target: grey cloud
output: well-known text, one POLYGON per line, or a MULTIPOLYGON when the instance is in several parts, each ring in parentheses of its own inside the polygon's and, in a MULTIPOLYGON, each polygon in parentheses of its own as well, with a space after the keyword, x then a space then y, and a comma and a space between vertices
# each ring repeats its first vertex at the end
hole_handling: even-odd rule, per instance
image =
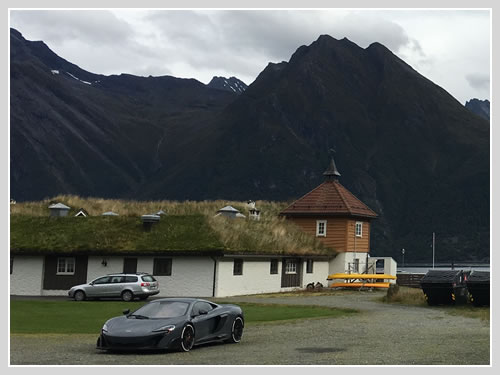
POLYGON ((470 86, 475 89, 482 90, 489 90, 490 84, 490 79, 489 74, 479 73, 470 73, 465 76, 466 79, 470 86))
POLYGON ((113 44, 131 39, 134 34, 134 30, 126 21, 119 20, 111 11, 97 10, 11 10, 11 22, 12 26, 21 28, 20 32, 25 32, 39 35, 46 40, 50 40, 54 43, 61 44, 65 43, 69 40, 77 40, 81 42, 105 44, 113 44))

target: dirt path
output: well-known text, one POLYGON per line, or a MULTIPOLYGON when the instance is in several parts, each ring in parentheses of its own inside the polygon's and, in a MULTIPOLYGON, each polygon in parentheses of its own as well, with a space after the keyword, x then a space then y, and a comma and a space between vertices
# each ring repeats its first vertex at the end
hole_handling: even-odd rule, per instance
POLYGON ((384 304, 373 300, 381 296, 381 292, 358 292, 341 295, 328 296, 284 297, 232 297, 230 301, 267 303, 308 304, 359 309, 361 313, 340 318, 330 319, 302 320, 288 323, 250 325, 246 327, 242 343, 233 345, 217 344, 199 347, 188 353, 120 354, 101 353, 95 350, 96 335, 11 335, 11 364, 82 365, 98 364, 115 365, 135 365, 144 364, 167 365, 179 364, 192 365, 208 364, 215 365, 410 365, 488 365, 490 353, 490 328, 488 323, 475 319, 447 314, 445 308, 429 308, 384 304))

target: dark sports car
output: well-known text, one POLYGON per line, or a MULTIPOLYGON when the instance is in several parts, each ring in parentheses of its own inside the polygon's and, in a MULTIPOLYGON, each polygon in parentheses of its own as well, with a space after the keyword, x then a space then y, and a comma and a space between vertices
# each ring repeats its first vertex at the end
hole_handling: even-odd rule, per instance
POLYGON ((175 349, 187 352, 195 345, 216 341, 222 341, 237 343, 241 341, 244 325, 244 317, 242 309, 235 305, 219 305, 202 299, 186 298, 165 298, 152 301, 132 313, 128 310, 123 311, 124 316, 115 317, 107 321, 102 328, 97 344, 97 349, 110 350, 175 349))

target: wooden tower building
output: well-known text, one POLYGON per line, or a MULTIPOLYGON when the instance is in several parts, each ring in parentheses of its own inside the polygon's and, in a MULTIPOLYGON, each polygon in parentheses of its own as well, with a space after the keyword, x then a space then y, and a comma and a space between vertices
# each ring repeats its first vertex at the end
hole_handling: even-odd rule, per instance
POLYGON ((279 214, 296 223, 303 231, 317 237, 321 241, 328 247, 339 253, 330 268, 330 272, 363 272, 364 270, 360 263, 366 264, 367 255, 370 251, 370 238, 371 220, 377 217, 377 214, 357 198, 339 182, 340 173, 337 169, 334 159, 332 158, 329 167, 323 174, 325 178, 324 182, 294 202, 279 214))

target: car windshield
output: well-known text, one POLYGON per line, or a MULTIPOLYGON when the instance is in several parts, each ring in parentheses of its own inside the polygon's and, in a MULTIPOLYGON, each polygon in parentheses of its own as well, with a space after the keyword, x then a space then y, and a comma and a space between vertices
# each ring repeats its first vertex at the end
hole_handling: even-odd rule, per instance
POLYGON ((134 312, 131 316, 140 316, 150 318, 172 318, 179 317, 185 315, 190 304, 185 302, 171 301, 165 301, 163 302, 152 302, 142 307, 134 312))

